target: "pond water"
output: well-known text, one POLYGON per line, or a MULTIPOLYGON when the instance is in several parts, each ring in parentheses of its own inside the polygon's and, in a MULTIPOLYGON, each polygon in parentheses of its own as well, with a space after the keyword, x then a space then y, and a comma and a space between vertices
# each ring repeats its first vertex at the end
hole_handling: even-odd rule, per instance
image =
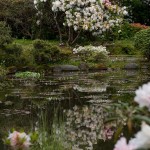
POLYGON ((135 95, 134 92, 140 85, 150 80, 150 74, 147 68, 142 70, 116 70, 93 72, 66 72, 44 76, 43 78, 36 80, 25 80, 12 77, 8 79, 13 83, 13 86, 0 91, 0 150, 7 149, 3 144, 2 138, 10 129, 23 130, 27 132, 38 130, 42 130, 48 134, 52 133, 52 129, 55 129, 56 133, 60 138, 62 135, 62 142, 65 147, 72 147, 68 149, 83 149, 88 150, 92 149, 97 150, 112 150, 115 143, 114 136, 116 131, 121 124, 124 125, 124 130, 122 134, 126 133, 127 128, 125 124, 122 120, 118 120, 110 122, 106 121, 112 113, 104 108, 114 102, 123 101, 132 101, 135 95))

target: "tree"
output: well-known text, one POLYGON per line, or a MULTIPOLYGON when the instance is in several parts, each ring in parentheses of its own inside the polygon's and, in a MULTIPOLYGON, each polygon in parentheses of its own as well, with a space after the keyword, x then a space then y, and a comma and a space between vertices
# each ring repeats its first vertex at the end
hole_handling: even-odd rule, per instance
POLYGON ((0 3, 0 10, 1 8, 0 16, 0 20, 2 21, 6 21, 8 25, 12 28, 12 36, 20 38, 26 37, 24 38, 33 38, 33 37, 35 33, 35 28, 36 22, 35 17, 36 13, 33 2, 32 0, 1 0, 0 3))
MULTIPOLYGON (((60 11, 64 16, 65 22, 63 23, 67 28, 68 26, 68 42, 69 44, 73 44, 77 39, 79 37, 80 33, 85 31, 89 31, 93 33, 93 35, 99 35, 113 27, 120 24, 122 20, 123 15, 127 14, 126 7, 122 7, 122 8, 117 5, 113 5, 109 0, 62 0, 55 0, 52 4, 52 10, 54 13, 54 19, 59 32, 60 40, 61 43, 62 41, 62 36, 61 29, 58 23, 58 18, 60 18, 59 13, 60 11)), ((37 9, 41 3, 45 3, 49 0, 34 0, 34 3, 37 9)))
POLYGON ((130 16, 129 18, 131 22, 139 23, 147 25, 150 25, 150 0, 116 0, 114 1, 120 3, 120 5, 124 5, 128 7, 130 11, 129 12, 129 16, 130 16))
POLYGON ((1 20, 0 25, 0 47, 2 47, 6 44, 7 44, 11 43, 12 39, 11 35, 11 31, 10 26, 9 28, 6 24, 6 22, 2 22, 1 20))

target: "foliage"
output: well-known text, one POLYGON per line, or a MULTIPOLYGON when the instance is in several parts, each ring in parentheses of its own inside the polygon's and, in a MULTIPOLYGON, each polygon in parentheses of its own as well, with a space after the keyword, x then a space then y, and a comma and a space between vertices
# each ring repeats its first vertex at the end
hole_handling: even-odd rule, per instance
POLYGON ((46 41, 40 40, 35 40, 33 44, 34 47, 33 54, 35 61, 35 63, 39 65, 44 64, 48 65, 49 64, 58 62, 64 59, 68 59, 67 56, 68 56, 67 52, 66 54, 62 52, 61 51, 59 47, 54 45, 52 45, 46 41))
MULTIPOLYGON (((46 116, 48 115, 48 112, 44 110, 41 109, 41 112, 39 114, 39 118, 40 118, 39 122, 40 122, 38 126, 37 124, 37 129, 38 137, 36 141, 32 147, 31 146, 31 150, 35 150, 39 149, 44 150, 63 150, 67 149, 66 146, 67 148, 69 144, 65 142, 65 133, 64 135, 65 130, 64 125, 62 123, 62 119, 61 117, 58 124, 58 120, 57 115, 58 111, 56 107, 56 111, 54 113, 54 117, 52 117, 52 124, 48 121, 46 116)), ((68 149, 70 149, 69 147, 68 149)))
MULTIPOLYGON (((111 2, 107 1, 103 1, 96 0, 92 1, 86 0, 84 2, 75 0, 70 1, 64 0, 66 1, 60 0, 56 0, 52 2, 52 11, 54 11, 54 19, 56 23, 56 26, 58 30, 60 38, 60 42, 62 43, 62 33, 61 29, 64 30, 68 31, 68 43, 73 45, 80 35, 81 31, 89 31, 93 33, 95 35, 99 35, 106 31, 115 26, 118 26, 122 20, 123 16, 127 14, 126 7, 122 7, 122 8, 117 5, 113 5, 111 2), (63 24, 67 27, 62 27, 62 23, 58 20, 65 19, 65 22, 63 24)), ((37 8, 39 15, 41 12, 41 5, 48 4, 47 0, 35 0, 34 2, 36 10, 37 8)), ((41 20, 38 20, 40 23, 41 24, 41 20)))
POLYGON ((139 31, 141 32, 136 33, 135 38, 135 48, 143 52, 144 56, 149 59, 150 59, 150 27, 149 29, 143 30, 139 31))
POLYGON ((3 45, 8 44, 12 42, 11 31, 10 26, 9 28, 6 24, 6 22, 4 22, 0 21, 0 47, 5 46, 3 45))
POLYGON ((133 55, 137 54, 137 52, 134 47, 134 44, 132 40, 123 40, 117 41, 119 40, 115 41, 114 42, 114 43, 107 46, 108 49, 111 55, 116 55, 120 54, 127 55, 133 55))
POLYGON ((1 55, 0 56, 0 63, 6 66, 6 67, 11 66, 13 66, 22 65, 26 63, 25 57, 24 59, 21 55, 23 50, 23 49, 21 45, 16 44, 12 43, 14 44, 9 44, 1 49, 0 50, 1 55))
MULTIPOLYGON (((134 101, 138 103, 139 105, 139 107, 131 105, 132 104, 126 103, 117 104, 113 104, 111 105, 115 105, 115 110, 119 109, 119 112, 117 113, 120 119, 122 118, 122 119, 126 120, 128 127, 131 132, 132 128, 132 121, 138 120, 139 121, 145 121, 143 122, 142 122, 141 129, 135 136, 135 137, 130 139, 128 143, 124 137, 119 140, 115 146, 114 150, 119 149, 126 147, 126 149, 134 150, 141 149, 149 149, 150 147, 149 142, 150 138, 149 134, 150 128, 149 124, 150 124, 149 114, 150 108, 149 92, 150 90, 150 83, 146 83, 148 84, 145 84, 137 90, 135 91, 136 95, 134 99, 134 101), (149 109, 143 109, 143 107, 147 107, 149 109), (122 113, 119 113, 120 112, 122 113)), ((112 107, 111 108, 112 110, 112 107)))
POLYGON ((117 1, 119 0, 113 0, 115 1, 119 3, 120 3, 120 5, 126 6, 130 9, 127 9, 130 11, 128 11, 129 13, 128 20, 132 22, 136 22, 147 25, 150 25, 150 19, 149 21, 150 15, 150 1, 148 0, 123 0, 117 1))
POLYGON ((149 26, 142 25, 138 23, 136 25, 135 23, 133 24, 129 23, 125 21, 126 22, 124 22, 119 26, 115 26, 117 27, 111 28, 113 29, 107 32, 102 36, 100 37, 104 42, 107 41, 122 40, 126 39, 133 38, 136 33, 143 29, 149 28, 147 27, 149 26))
POLYGON ((6 77, 7 71, 4 67, 0 66, 0 81, 2 77, 2 80, 5 75, 6 77))
POLYGON ((81 60, 85 62, 91 62, 95 63, 93 62, 97 63, 106 61, 108 56, 108 52, 106 51, 106 47, 100 46, 96 46, 98 47, 89 45, 87 46, 79 46, 78 48, 74 48, 73 51, 74 54, 78 55, 81 60))
POLYGON ((7 54, 11 54, 17 56, 15 57, 19 57, 21 54, 23 50, 22 46, 17 44, 10 44, 6 46, 5 49, 5 53, 7 54))
POLYGON ((41 77, 40 73, 32 72, 27 71, 25 72, 19 72, 15 73, 15 77, 20 78, 33 78, 37 79, 41 77))
POLYGON ((8 25, 11 27, 12 31, 12 36, 16 38, 28 38, 32 39, 34 37, 36 30, 36 23, 35 18, 36 12, 32 1, 30 0, 1 0, 0 3, 0 7, 1 11, 0 16, 1 20, 6 20, 8 25))

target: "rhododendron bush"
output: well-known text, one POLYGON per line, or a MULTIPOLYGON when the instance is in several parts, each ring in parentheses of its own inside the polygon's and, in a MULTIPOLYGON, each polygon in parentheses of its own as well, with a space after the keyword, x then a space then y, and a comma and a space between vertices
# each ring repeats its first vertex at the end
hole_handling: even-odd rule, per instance
MULTIPOLYGON (((88 31, 92 32, 93 35, 100 35, 104 32, 114 27, 119 25, 123 20, 123 16, 128 14, 126 10, 126 7, 120 7, 117 5, 112 4, 109 0, 55 0, 52 4, 52 10, 54 14, 55 19, 59 19, 59 16, 56 16, 57 12, 61 12, 64 13, 64 17, 65 21, 64 21, 63 25, 69 27, 69 41, 73 42, 78 38, 81 31, 88 31), (72 34, 71 29, 75 29, 74 30, 77 34, 76 36, 72 38, 72 34)), ((34 1, 36 8, 40 2, 44 2, 47 0, 36 0, 34 1)), ((56 23, 57 25, 57 20, 56 23)))
POLYGON ((77 55, 82 61, 87 62, 103 62, 104 60, 106 61, 108 57, 109 52, 106 50, 106 47, 100 46, 93 46, 90 45, 86 46, 79 46, 78 48, 74 48, 73 50, 73 54, 77 55))
MULTIPOLYGON (((150 127, 147 123, 143 122, 142 121, 141 129, 142 130, 137 133, 136 133, 135 137, 131 138, 128 143, 125 137, 120 138, 120 139, 116 144, 114 148, 114 150, 135 150, 144 149, 148 150, 150 147, 150 127)), ((150 81, 149 83, 145 84, 137 90, 136 91, 136 97, 135 95, 134 101, 138 103, 140 107, 147 107, 149 112, 150 110, 150 81)), ((149 117, 145 116, 140 116, 139 114, 138 118, 142 120, 144 120, 150 123, 149 117)), ((134 113, 136 111, 135 109, 134 113)), ((141 110, 140 113, 142 112, 141 110)))

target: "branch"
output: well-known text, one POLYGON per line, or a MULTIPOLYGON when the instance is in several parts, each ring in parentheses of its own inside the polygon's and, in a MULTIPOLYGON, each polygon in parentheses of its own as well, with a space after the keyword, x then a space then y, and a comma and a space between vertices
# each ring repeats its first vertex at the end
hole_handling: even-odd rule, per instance
POLYGON ((72 40, 71 45, 73 45, 75 43, 79 36, 82 30, 83 29, 80 29, 77 35, 73 41, 72 40))
POLYGON ((62 35, 60 27, 57 20, 57 13, 54 12, 54 19, 56 23, 57 28, 59 33, 60 43, 62 43, 62 35))

